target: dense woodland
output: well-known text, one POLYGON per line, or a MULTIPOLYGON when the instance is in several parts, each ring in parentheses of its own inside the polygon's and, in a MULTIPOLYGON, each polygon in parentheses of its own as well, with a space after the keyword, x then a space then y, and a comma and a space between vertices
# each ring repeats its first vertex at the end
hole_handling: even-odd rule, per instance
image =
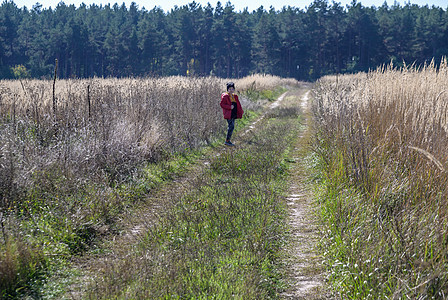
POLYGON ((129 6, 116 4, 103 6, 92 4, 77 7, 60 2, 56 8, 43 8, 37 3, 31 8, 19 7, 12 1, 5 0, 0 7, 0 78, 32 77, 37 78, 52 76, 57 59, 59 77, 64 78, 148 76, 187 75, 193 76, 212 75, 224 77, 239 77, 258 72, 311 81, 325 74, 364 71, 392 61, 398 64, 404 63, 420 65, 433 59, 437 62, 448 53, 448 13, 446 8, 411 5, 399 5, 375 7, 366 7, 356 1, 346 7, 323 0, 316 0, 304 9, 288 7, 278 10, 261 7, 253 11, 236 11, 231 3, 202 6, 194 2, 167 12, 157 7, 149 10, 134 3, 129 6))

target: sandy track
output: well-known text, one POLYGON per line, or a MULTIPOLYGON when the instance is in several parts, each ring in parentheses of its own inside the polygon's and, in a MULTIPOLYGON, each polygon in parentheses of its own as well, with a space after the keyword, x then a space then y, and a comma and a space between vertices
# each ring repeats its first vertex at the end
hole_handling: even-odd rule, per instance
POLYGON ((310 96, 310 89, 301 95, 300 100, 300 106, 303 112, 305 126, 299 137, 297 144, 292 154, 295 162, 291 171, 290 186, 287 197, 289 234, 287 246, 284 250, 283 255, 288 287, 280 296, 284 299, 336 299, 331 293, 325 281, 325 272, 322 262, 322 258, 317 251, 317 247, 320 238, 319 233, 318 222, 314 213, 315 205, 312 192, 309 186, 306 182, 306 168, 304 164, 304 160, 307 151, 304 148, 308 141, 308 129, 307 124, 309 116, 308 111, 308 107, 310 96))

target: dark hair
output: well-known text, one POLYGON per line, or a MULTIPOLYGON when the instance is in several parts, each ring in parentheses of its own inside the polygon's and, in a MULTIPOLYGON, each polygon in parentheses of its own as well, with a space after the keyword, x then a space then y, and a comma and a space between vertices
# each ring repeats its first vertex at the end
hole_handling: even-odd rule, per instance
POLYGON ((227 85, 227 92, 229 89, 230 88, 232 87, 235 88, 235 86, 233 82, 229 82, 225 85, 227 85))

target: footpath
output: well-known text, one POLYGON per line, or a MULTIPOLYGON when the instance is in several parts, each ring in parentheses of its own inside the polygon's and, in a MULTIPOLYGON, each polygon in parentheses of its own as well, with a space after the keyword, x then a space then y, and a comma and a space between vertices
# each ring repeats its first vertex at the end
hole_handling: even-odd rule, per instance
MULTIPOLYGON (((290 186, 287 198, 288 212, 288 225, 290 229, 287 246, 282 252, 283 263, 285 269, 287 287, 284 292, 280 294, 280 298, 287 299, 332 299, 325 284, 325 274, 321 264, 322 258, 318 255, 316 248, 319 241, 319 230, 317 221, 314 217, 312 192, 307 181, 305 162, 309 137, 306 123, 309 117, 310 85, 300 89, 292 89, 282 95, 265 110, 267 111, 237 134, 241 138, 251 135, 269 111, 284 105, 289 107, 300 105, 304 121, 304 125, 291 156, 295 162, 291 164, 289 184, 290 186)), ((129 219, 123 221, 126 225, 120 235, 114 236, 107 240, 101 247, 105 249, 102 253, 83 256, 74 261, 72 271, 78 274, 71 279, 63 299, 82 299, 95 297, 87 291, 89 284, 99 280, 104 272, 109 272, 115 261, 124 258, 135 243, 144 237, 145 231, 164 214, 168 207, 185 191, 198 184, 197 179, 204 170, 210 167, 210 157, 220 156, 225 149, 218 147, 191 165, 185 175, 170 182, 151 197, 150 204, 143 209, 144 213, 132 218, 135 212, 129 214, 129 219)))
POLYGON ((290 176, 289 180, 290 184, 287 198, 288 214, 288 226, 290 230, 288 237, 287 247, 284 249, 283 258, 287 276, 287 289, 280 295, 282 299, 335 299, 325 281, 325 272, 322 262, 322 258, 317 251, 317 247, 319 242, 319 224, 315 214, 315 205, 312 191, 308 180, 306 162, 307 157, 309 153, 310 134, 308 126, 310 115, 311 92, 309 88, 305 93, 298 95, 303 118, 302 120, 303 127, 298 139, 292 155, 294 161, 291 165, 290 176))

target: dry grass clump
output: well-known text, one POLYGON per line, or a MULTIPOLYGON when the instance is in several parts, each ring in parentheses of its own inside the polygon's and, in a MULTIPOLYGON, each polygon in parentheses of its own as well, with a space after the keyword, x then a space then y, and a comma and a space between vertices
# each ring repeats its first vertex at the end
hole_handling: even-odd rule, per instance
POLYGON ((277 76, 266 74, 256 74, 249 76, 236 80, 235 83, 237 90, 243 91, 254 90, 258 91, 267 90, 273 90, 280 86, 297 86, 299 82, 297 80, 290 78, 282 78, 277 76))
POLYGON ((438 69, 432 64, 419 69, 411 67, 397 69, 390 66, 362 74, 323 78, 316 84, 314 108, 316 138, 314 148, 325 174, 324 181, 327 188, 323 195, 323 217, 327 220, 330 231, 327 249, 328 262, 334 272, 335 282, 348 298, 432 298, 445 298, 448 293, 448 237, 447 233, 448 223, 448 181, 446 148, 448 150, 448 92, 448 65, 444 59, 438 69))

